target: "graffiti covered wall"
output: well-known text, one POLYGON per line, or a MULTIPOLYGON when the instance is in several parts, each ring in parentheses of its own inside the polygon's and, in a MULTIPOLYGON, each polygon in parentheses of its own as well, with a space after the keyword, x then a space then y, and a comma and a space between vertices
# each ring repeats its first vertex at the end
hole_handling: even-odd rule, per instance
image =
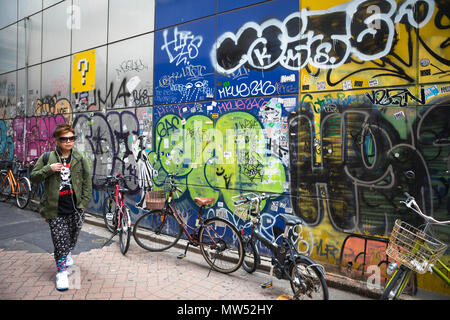
MULTIPOLYGON (((450 86, 448 35, 450 8, 446 0, 331 0, 217 1, 214 7, 210 1, 155 1, 152 11, 144 14, 155 16, 155 26, 133 37, 96 49, 96 85, 94 90, 71 93, 65 76, 57 75, 44 87, 28 89, 28 105, 10 73, 0 75, 0 158, 28 161, 53 148, 52 131, 59 122, 73 123, 79 137, 75 146, 92 160, 94 190, 89 212, 100 214, 104 194, 96 183, 96 178, 115 173, 129 174, 136 178, 127 184, 131 192, 127 200, 135 220, 143 213, 136 206, 146 188, 162 188, 167 174, 176 172, 181 191, 177 196, 177 206, 192 224, 198 208, 193 199, 199 196, 215 198, 215 202, 206 214, 223 216, 245 230, 251 225, 243 209, 234 205, 232 200, 246 193, 276 193, 279 197, 263 204, 263 231, 268 238, 277 239, 283 227, 276 215, 286 213, 302 217, 307 225, 302 242, 304 248, 314 259, 335 266, 350 277, 367 278, 369 265, 384 266, 386 242, 396 218, 416 225, 420 221, 400 204, 405 192, 415 195, 424 212, 440 220, 450 220, 449 174, 450 86)), ((419 278, 419 287, 450 294, 450 289, 430 274, 419 278)), ((436 228, 439 238, 450 243, 449 228, 436 228)))

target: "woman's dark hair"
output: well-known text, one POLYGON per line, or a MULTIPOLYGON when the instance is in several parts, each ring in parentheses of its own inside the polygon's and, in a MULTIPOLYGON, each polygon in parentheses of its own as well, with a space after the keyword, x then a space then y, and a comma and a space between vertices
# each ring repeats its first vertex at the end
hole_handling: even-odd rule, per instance
POLYGON ((56 138, 57 138, 64 134, 68 132, 70 132, 75 135, 75 132, 72 126, 68 124, 58 124, 55 129, 53 133, 53 137, 56 138))

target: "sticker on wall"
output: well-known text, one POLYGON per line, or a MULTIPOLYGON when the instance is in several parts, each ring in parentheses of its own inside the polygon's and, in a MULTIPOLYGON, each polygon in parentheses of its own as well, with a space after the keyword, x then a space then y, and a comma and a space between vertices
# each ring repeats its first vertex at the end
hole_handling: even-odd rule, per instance
POLYGON ((86 51, 73 55, 72 68, 72 93, 84 92, 96 89, 95 88, 95 49, 86 51))
POLYGON ((138 86, 141 81, 139 77, 138 76, 134 76, 126 83, 126 87, 128 91, 128 92, 132 93, 134 89, 138 86))
POLYGON ((439 95, 439 91, 435 84, 434 86, 425 89, 425 98, 428 99, 435 96, 439 95))

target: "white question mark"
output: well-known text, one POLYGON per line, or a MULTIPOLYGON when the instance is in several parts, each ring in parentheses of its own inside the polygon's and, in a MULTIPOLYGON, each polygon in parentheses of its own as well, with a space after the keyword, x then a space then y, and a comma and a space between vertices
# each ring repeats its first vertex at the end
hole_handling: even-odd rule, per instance
POLYGON ((86 58, 82 59, 78 62, 78 71, 82 71, 82 76, 82 80, 81 81, 84 86, 86 83, 86 78, 85 80, 86 72, 90 71, 89 70, 89 64, 86 58), (82 67, 83 64, 83 71, 81 65, 82 67))

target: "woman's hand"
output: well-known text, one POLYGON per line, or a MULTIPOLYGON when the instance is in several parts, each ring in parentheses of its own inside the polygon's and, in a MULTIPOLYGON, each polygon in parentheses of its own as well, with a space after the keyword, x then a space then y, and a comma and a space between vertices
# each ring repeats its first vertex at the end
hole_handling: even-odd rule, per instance
POLYGON ((54 163, 50 165, 51 168, 53 172, 60 172, 62 167, 63 167, 63 164, 61 163, 54 163))

